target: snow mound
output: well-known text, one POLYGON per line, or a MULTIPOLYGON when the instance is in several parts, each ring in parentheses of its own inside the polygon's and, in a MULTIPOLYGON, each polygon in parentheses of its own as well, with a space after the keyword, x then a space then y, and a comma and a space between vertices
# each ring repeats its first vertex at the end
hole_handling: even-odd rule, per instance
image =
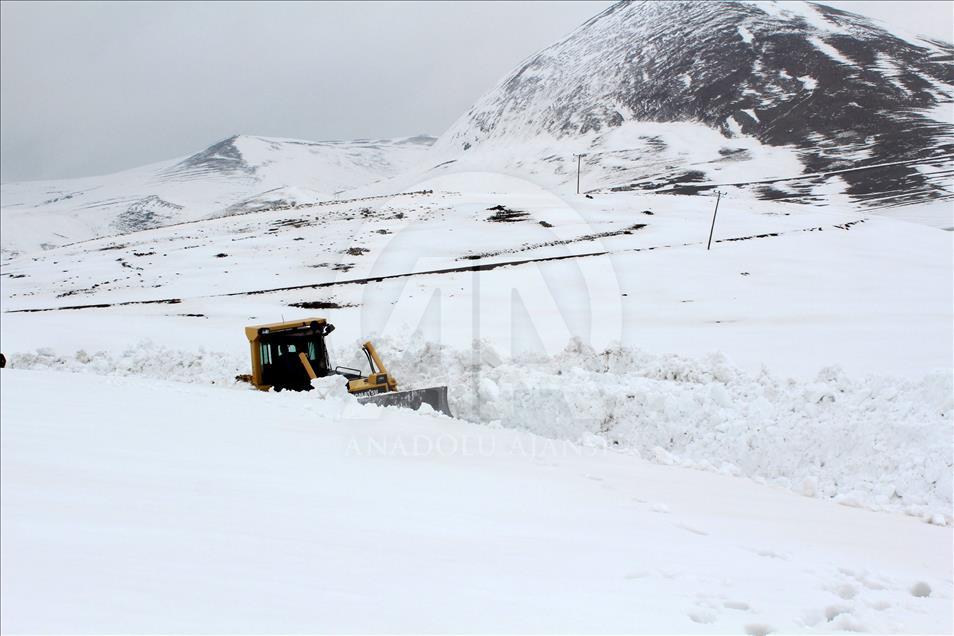
POLYGON ((112 376, 136 376, 152 379, 207 384, 227 385, 235 383, 235 375, 247 373, 247 359, 223 353, 208 351, 202 348, 197 351, 176 350, 147 341, 142 342, 115 354, 103 351, 88 353, 84 350, 79 350, 73 355, 59 355, 49 348, 41 348, 32 353, 11 354, 8 364, 11 368, 24 369, 44 369, 112 376))
POLYGON ((576 340, 557 356, 509 361, 483 342, 472 351, 454 351, 426 343, 402 350, 388 342, 378 346, 406 387, 448 383, 451 407, 457 417, 476 422, 495 423, 548 437, 579 442, 597 434, 611 447, 660 463, 674 464, 752 478, 803 494, 876 510, 897 511, 930 519, 936 513, 950 522, 952 510, 952 414, 954 410, 954 376, 950 373, 932 373, 916 381, 874 376, 851 378, 837 367, 822 369, 812 383, 776 377, 766 370, 754 375, 736 368, 721 353, 694 359, 617 347, 598 353, 576 340))
MULTIPOLYGON (((884 376, 850 377, 837 367, 823 368, 811 383, 778 377, 765 370, 755 375, 736 368, 723 354, 714 353, 700 359, 654 354, 618 346, 598 353, 575 339, 558 355, 510 360, 483 341, 464 351, 417 340, 404 345, 384 339, 376 344, 403 388, 448 384, 451 409, 456 417, 473 422, 527 431, 548 438, 590 445, 596 440, 620 452, 633 453, 650 461, 746 477, 813 497, 831 499, 844 505, 911 514, 935 523, 952 520, 952 415, 954 411, 954 376, 950 372, 929 374, 916 381, 884 376)), ((235 385, 235 375, 248 372, 245 356, 207 351, 180 351, 145 342, 116 354, 79 352, 63 357, 48 349, 10 356, 10 367, 154 378, 200 384, 235 385)), ((357 346, 331 351, 334 359, 347 365, 357 346)), ((340 379, 319 381, 318 398, 340 379)))

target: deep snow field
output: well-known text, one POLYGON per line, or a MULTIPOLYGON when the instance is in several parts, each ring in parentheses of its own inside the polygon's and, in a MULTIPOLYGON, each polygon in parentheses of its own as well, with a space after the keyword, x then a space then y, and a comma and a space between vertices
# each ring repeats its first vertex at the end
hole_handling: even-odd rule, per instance
POLYGON ((437 415, 357 405, 347 397, 273 394, 226 390, 202 384, 26 370, 2 372, 3 627, 5 632, 450 632, 597 632, 738 633, 859 631, 937 633, 951 631, 951 530, 903 516, 858 510, 732 477, 647 462, 590 443, 570 445, 516 431, 471 424, 437 415))
POLYGON ((270 631, 622 631, 744 633, 808 631, 951 632, 952 414, 954 406, 953 232, 864 212, 836 196, 814 206, 756 200, 739 190, 723 188, 711 252, 706 250, 715 197, 594 191, 587 198, 568 189, 488 172, 462 172, 401 184, 401 192, 333 198, 203 219, 3 256, 0 339, 9 363, 2 373, 2 627, 5 632, 270 631), (335 381, 304 395, 258 393, 232 378, 248 371, 244 325, 309 316, 325 316, 338 327, 330 337, 334 364, 359 365, 358 342, 371 338, 404 388, 448 383, 455 418, 354 404, 335 381))

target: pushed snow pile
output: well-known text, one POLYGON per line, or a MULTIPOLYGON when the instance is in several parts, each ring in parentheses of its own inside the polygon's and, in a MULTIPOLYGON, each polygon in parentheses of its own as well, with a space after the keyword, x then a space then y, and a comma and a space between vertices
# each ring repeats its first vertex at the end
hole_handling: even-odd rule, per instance
POLYGON ((200 348, 196 351, 175 350, 146 340, 137 345, 117 353, 98 351, 90 354, 81 349, 72 355, 60 355, 48 348, 37 349, 35 353, 11 354, 9 364, 10 368, 31 369, 46 369, 114 376, 135 376, 156 379, 209 384, 234 384, 236 374, 248 373, 248 359, 219 352, 213 352, 200 348))
POLYGON ((483 342, 473 351, 454 351, 428 344, 402 350, 384 343, 379 346, 395 374, 408 387, 448 383, 452 411, 460 418, 521 429, 547 437, 584 442, 597 434, 611 446, 658 462, 751 477, 813 497, 832 498, 843 504, 880 510, 901 511, 939 523, 950 522, 952 510, 952 415, 954 408, 951 373, 934 373, 915 381, 886 377, 850 378, 838 368, 824 368, 812 383, 779 378, 764 370, 758 374, 747 373, 731 365, 723 355, 713 354, 698 360, 671 355, 657 355, 622 347, 598 353, 575 340, 560 354, 551 358, 507 360, 483 342))
MULTIPOLYGON (((403 389, 448 384, 451 410, 460 419, 532 432, 540 436, 591 445, 595 442, 654 461, 752 478, 812 497, 831 498, 841 504, 917 515, 938 524, 952 520, 952 415, 954 411, 953 374, 935 372, 915 381, 891 377, 850 377, 838 368, 824 368, 812 383, 780 378, 764 370, 756 375, 736 368, 720 353, 697 359, 617 347, 599 353, 575 340, 558 356, 508 359, 483 342, 464 352, 418 341, 405 346, 384 340, 377 346, 403 389)), ((117 354, 80 352, 63 357, 48 349, 10 356, 11 368, 48 369, 235 386, 235 375, 248 372, 245 357, 209 351, 181 351, 146 342, 117 354)), ((316 380, 315 399, 346 399, 328 392, 343 386, 339 377, 316 380)), ((332 358, 347 364, 349 359, 332 351, 332 358)), ((341 349, 353 355, 357 347, 341 349)))

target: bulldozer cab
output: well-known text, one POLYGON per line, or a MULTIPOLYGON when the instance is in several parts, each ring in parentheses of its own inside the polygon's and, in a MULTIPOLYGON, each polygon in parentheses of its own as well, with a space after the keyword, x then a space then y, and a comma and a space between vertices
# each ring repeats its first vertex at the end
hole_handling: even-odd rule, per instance
POLYGON ((324 337, 335 328, 323 319, 306 320, 252 326, 245 329, 250 344, 252 364, 252 383, 258 388, 264 390, 273 387, 277 390, 286 389, 300 390, 310 388, 310 368, 315 377, 323 377, 332 373, 324 337), (302 358, 307 360, 307 366, 302 358))
POLYGON ((371 342, 363 343, 362 348, 368 360, 370 371, 365 375, 361 370, 344 367, 331 368, 324 338, 334 330, 334 326, 320 318, 251 326, 244 328, 251 348, 252 376, 240 376, 236 379, 249 380, 258 389, 306 391, 311 389, 311 379, 335 374, 346 377, 348 392, 357 398, 359 403, 419 409, 425 404, 438 411, 452 417, 447 398, 447 386, 438 386, 421 389, 398 391, 398 383, 388 371, 371 342))

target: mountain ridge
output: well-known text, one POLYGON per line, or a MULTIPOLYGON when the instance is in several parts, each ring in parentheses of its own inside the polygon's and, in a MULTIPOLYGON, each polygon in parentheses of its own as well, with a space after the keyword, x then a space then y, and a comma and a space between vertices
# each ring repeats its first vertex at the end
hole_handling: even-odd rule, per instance
MULTIPOLYGON (((622 1, 589 20, 565 38, 524 61, 484 96, 439 139, 437 146, 465 153, 475 146, 544 135, 558 139, 596 134, 634 122, 698 122, 719 131, 727 140, 750 135, 768 146, 795 148, 807 174, 857 166, 920 159, 929 167, 938 157, 954 153, 954 45, 924 39, 920 47, 881 28, 867 18, 819 4, 673 2, 653 3, 622 1)), ((950 195, 946 169, 935 179, 912 166, 847 177, 847 193, 858 201, 882 200, 894 190, 903 190, 912 202, 950 195)))
MULTIPOLYGON (((607 8, 552 45, 522 61, 441 135, 325 142, 236 134, 188 156, 104 176, 58 181, 2 184, 3 252, 15 252, 185 221, 335 199, 346 192, 355 196, 391 194, 450 173, 465 171, 496 172, 528 179, 555 192, 572 193, 579 178, 583 192, 622 191, 691 195, 723 189, 734 195, 818 205, 864 206, 870 209, 949 202, 954 195, 954 44, 889 32, 862 16, 814 3, 622 2, 607 8)), ((934 226, 954 226, 954 220, 944 218, 934 226)))
POLYGON ((147 165, 114 174, 59 181, 17 182, 1 185, 3 252, 17 252, 176 223, 265 208, 296 205, 334 198, 339 191, 373 182, 403 172, 417 163, 435 139, 424 135, 386 139, 318 142, 235 134, 189 156, 147 165))

